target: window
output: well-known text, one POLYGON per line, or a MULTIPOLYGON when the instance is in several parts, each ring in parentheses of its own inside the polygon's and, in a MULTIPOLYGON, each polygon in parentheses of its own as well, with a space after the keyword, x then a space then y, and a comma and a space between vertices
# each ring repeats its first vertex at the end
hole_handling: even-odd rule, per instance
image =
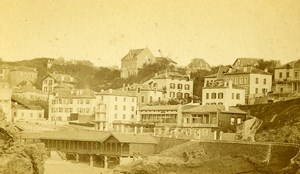
POLYGON ((118 110, 118 105, 115 105, 115 110, 118 110))
POLYGON ((244 84, 248 84, 248 77, 244 77, 244 84))
POLYGON ((189 90, 190 89, 190 85, 186 84, 185 86, 185 90, 189 90))
POLYGON ((184 96, 184 98, 189 98, 189 93, 185 93, 184 96))
POLYGON ((89 113, 90 111, 89 107, 88 109, 87 107, 85 110, 86 113, 89 113))
POLYGON ((126 119, 126 115, 124 113, 123 115, 123 119, 126 119))
POLYGON ((116 119, 118 119, 118 116, 116 112, 114 115, 115 120, 116 119))
POLYGON ((218 93, 218 99, 223 99, 223 93, 218 93))
POLYGON ((241 118, 237 118, 237 124, 241 124, 242 123, 242 119, 241 118))
POLYGON ((150 103, 154 102, 153 101, 153 97, 151 95, 150 97, 150 103))
POLYGON ((124 96, 123 101, 126 102, 126 97, 125 98, 124 96))
POLYGON ((264 84, 266 84, 266 78, 264 78, 264 84))
POLYGON ((135 109, 133 105, 131 108, 131 111, 135 111, 133 110, 135 109))
POLYGON ((132 114, 131 117, 131 119, 134 119, 134 114, 132 114))
POLYGON ((230 119, 230 124, 233 125, 235 124, 235 119, 236 118, 232 117, 230 119))
POLYGON ((123 111, 126 111, 126 106, 123 106, 123 111))
POLYGON ((259 81, 257 77, 256 79, 256 84, 258 84, 258 80, 259 81))
POLYGON ((171 89, 175 89, 175 84, 173 83, 171 83, 170 86, 171 89))
POLYGON ((236 95, 236 99, 240 100, 238 99, 240 99, 240 94, 238 92, 236 95))
POLYGON ((232 99, 234 99, 234 93, 232 93, 232 99))
POLYGON ((180 92, 177 93, 177 98, 180 98, 178 99, 182 98, 182 93, 180 92))
POLYGON ((44 87, 44 92, 47 92, 47 87, 44 87))
POLYGON ((178 84, 177 87, 178 89, 182 89, 182 84, 178 84))
POLYGON ((243 77, 240 77, 240 84, 241 84, 245 83, 243 81, 243 77))
POLYGON ((210 104, 212 105, 216 105, 216 103, 214 102, 212 103, 210 104))
POLYGON ((286 78, 289 78, 289 72, 286 72, 286 78))
POLYGON ((44 84, 47 84, 48 81, 46 80, 44 80, 44 84))
POLYGON ((39 118, 42 118, 42 114, 40 112, 39 114, 39 118))
POLYGON ((298 78, 298 72, 295 72, 294 74, 295 78, 298 78))
POLYGON ((86 99, 86 104, 90 104, 90 100, 88 99, 86 99))
POLYGON ((282 72, 279 73, 279 78, 282 78, 282 72))
POLYGON ((84 104, 84 100, 82 98, 80 101, 80 104, 84 104))
POLYGON ((233 83, 238 84, 238 76, 237 78, 236 76, 235 81, 235 82, 233 83))
POLYGON ((216 93, 212 93, 211 95, 211 99, 216 99, 216 93))
POLYGON ((206 99, 209 99, 209 93, 206 93, 206 99))
POLYGON ((258 94, 258 88, 255 88, 255 93, 258 94))
POLYGON ((175 92, 170 92, 170 97, 173 98, 175 97, 175 92))
POLYGON ((206 105, 210 105, 210 103, 206 103, 206 105))
POLYGON ((118 101, 118 97, 115 97, 115 101, 118 101))
POLYGON ((62 113, 63 111, 63 109, 61 108, 59 108, 59 112, 62 113))
POLYGON ((144 103, 144 96, 141 96, 141 102, 144 103))
POLYGON ((223 105, 223 103, 221 102, 219 102, 218 105, 223 105))

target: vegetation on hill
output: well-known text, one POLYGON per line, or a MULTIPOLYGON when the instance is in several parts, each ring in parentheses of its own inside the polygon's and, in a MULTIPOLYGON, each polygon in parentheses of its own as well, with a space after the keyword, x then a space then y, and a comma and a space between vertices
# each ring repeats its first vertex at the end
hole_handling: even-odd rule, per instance
POLYGON ((257 105, 241 106, 239 107, 243 110, 250 110, 251 115, 263 120, 263 124, 258 131, 256 135, 256 141, 270 141, 296 143, 300 143, 300 99, 294 99, 294 100, 275 102, 277 103, 261 104, 257 105))

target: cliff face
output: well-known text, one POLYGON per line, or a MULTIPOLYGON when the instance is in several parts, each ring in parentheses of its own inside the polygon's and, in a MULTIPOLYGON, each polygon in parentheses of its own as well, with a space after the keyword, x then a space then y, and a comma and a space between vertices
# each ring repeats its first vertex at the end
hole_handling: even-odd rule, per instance
POLYGON ((0 110, 0 173, 7 174, 42 174, 44 171, 44 162, 46 158, 46 152, 44 144, 30 144, 26 145, 21 143, 20 138, 20 133, 17 128, 13 126, 14 125, 5 121, 4 116, 0 110))

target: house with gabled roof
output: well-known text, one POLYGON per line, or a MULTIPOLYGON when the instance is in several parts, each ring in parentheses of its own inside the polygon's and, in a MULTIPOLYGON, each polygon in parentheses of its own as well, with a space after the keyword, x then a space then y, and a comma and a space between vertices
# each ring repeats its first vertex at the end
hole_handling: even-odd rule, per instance
POLYGON ((264 59, 256 58, 237 58, 233 64, 234 67, 238 67, 253 66, 257 66, 259 62, 260 61, 264 59))
POLYGON ((205 70, 209 71, 211 70, 211 66, 203 59, 199 58, 194 58, 189 64, 187 68, 188 68, 189 71, 194 72, 198 70, 205 70))
POLYGON ((13 91, 13 96, 15 96, 28 100, 40 100, 44 101, 48 100, 47 95, 48 94, 36 88, 31 82, 27 82, 27 83, 19 87, 14 88, 13 91))
POLYGON ((138 74, 138 70, 142 68, 145 63, 153 63, 157 60, 156 59, 147 47, 142 49, 137 49, 129 50, 129 51, 121 60, 121 78, 127 78, 131 76, 134 76, 138 74))
POLYGON ((54 73, 49 73, 48 75, 43 78, 42 83, 42 91, 48 93, 52 93, 60 89, 74 89, 76 84, 79 83, 70 75, 54 73))

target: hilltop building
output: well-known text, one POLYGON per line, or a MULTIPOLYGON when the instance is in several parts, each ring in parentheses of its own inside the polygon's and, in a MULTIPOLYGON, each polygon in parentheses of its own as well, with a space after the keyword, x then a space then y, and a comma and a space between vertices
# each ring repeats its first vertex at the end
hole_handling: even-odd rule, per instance
POLYGON ((153 63, 157 60, 156 59, 147 47, 142 49, 137 49, 129 50, 129 53, 124 56, 121 60, 121 78, 128 78, 128 77, 137 75, 140 68, 142 68, 145 63, 153 63))
POLYGON ((198 58, 194 58, 188 66, 189 67, 187 67, 189 71, 194 72, 198 70, 204 70, 211 71, 211 66, 203 59, 198 58))
POLYGON ((123 132, 129 132, 131 128, 131 123, 136 123, 139 119, 137 113, 137 97, 133 94, 127 91, 109 89, 109 90, 99 92, 95 94, 97 102, 96 107, 95 126, 96 129, 102 131, 109 131, 113 130, 123 132))
POLYGON ((193 95, 193 80, 187 75, 182 75, 176 72, 167 72, 167 71, 164 73, 156 76, 144 83, 144 84, 149 85, 160 90, 161 90, 165 91, 165 95, 166 99, 170 100, 171 99, 186 100, 190 99, 193 95))
POLYGON ((202 104, 205 105, 220 105, 229 106, 244 105, 245 103, 245 89, 239 86, 234 84, 230 81, 217 80, 212 82, 206 83, 202 89, 202 104))
POLYGON ((94 92, 94 91, 87 89, 62 89, 57 91, 53 94, 49 96, 49 121, 51 122, 58 123, 56 122, 68 123, 69 121, 88 122, 92 122, 95 118, 95 114, 96 98, 94 92))
POLYGON ((51 73, 45 77, 43 78, 42 83, 42 91, 49 94, 57 91, 61 89, 74 89, 77 82, 72 76, 63 74, 51 73))

